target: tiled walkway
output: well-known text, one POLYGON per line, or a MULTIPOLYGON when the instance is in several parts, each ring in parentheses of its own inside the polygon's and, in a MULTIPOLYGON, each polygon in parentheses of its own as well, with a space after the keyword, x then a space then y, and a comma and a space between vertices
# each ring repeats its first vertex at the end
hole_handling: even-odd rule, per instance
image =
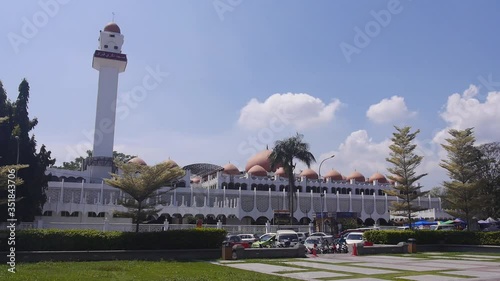
POLYGON ((463 254, 451 257, 438 253, 429 253, 430 258, 415 258, 410 255, 402 256, 386 256, 382 255, 364 256, 353 256, 346 254, 331 254, 301 259, 273 260, 266 260, 265 263, 240 261, 219 261, 220 265, 301 280, 339 280, 362 281, 393 280, 441 281, 458 280, 500 280, 500 256, 463 254))

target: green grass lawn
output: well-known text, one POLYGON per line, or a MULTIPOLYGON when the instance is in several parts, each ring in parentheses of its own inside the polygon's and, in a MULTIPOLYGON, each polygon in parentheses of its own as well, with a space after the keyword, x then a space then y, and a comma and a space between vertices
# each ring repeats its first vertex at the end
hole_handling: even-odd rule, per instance
POLYGON ((198 280, 202 281, 223 280, 247 281, 254 280, 267 280, 276 281, 295 280, 291 279, 258 273, 216 265, 206 262, 180 262, 168 261, 158 262, 136 261, 103 261, 99 262, 49 262, 17 264, 16 269, 17 273, 11 273, 7 271, 8 266, 4 265, 0 265, 0 280, 20 280, 18 281, 45 280, 55 281, 62 280, 100 280, 141 281, 160 280, 177 281, 198 280))

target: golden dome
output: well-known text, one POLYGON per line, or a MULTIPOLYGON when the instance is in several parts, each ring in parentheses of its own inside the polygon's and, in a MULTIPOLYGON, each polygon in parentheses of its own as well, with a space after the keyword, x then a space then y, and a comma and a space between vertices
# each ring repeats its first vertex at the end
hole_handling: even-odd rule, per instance
POLYGON ((318 179, 318 174, 313 170, 309 168, 308 168, 304 170, 303 170, 300 175, 302 177, 306 177, 308 179, 318 179))
POLYGON ((142 159, 138 157, 135 157, 131 159, 127 162, 130 163, 136 164, 140 165, 143 165, 147 166, 146 162, 142 159))
POLYGON ((286 176, 286 173, 283 167, 278 168, 275 172, 275 175, 282 177, 286 176))
POLYGON ((253 176, 261 176, 259 177, 267 176, 267 172, 262 166, 258 165, 254 165, 251 169, 247 170, 249 171, 247 172, 253 176))
POLYGON ((104 28, 104 31, 117 33, 121 33, 121 31, 119 27, 116 23, 112 22, 108 23, 104 28))
POLYGON ((324 177, 325 179, 330 178, 331 180, 340 181, 345 180, 345 178, 337 171, 333 169, 332 168, 324 177))
POLYGON ((377 180, 379 184, 380 183, 386 183, 388 182, 384 175, 383 175, 380 173, 377 172, 375 173, 370 177, 368 181, 371 183, 375 180, 377 180))
POLYGON ((237 167, 233 164, 231 163, 229 163, 223 166, 223 169, 224 167, 223 173, 231 175, 236 175, 240 174, 240 172, 237 167))
POLYGON ((365 182, 365 178, 360 172, 356 171, 355 171, 352 173, 348 176, 347 176, 346 180, 351 181, 349 180, 353 179, 357 182, 365 182))
POLYGON ((246 165, 245 170, 248 172, 253 166, 258 165, 265 169, 265 171, 270 172, 271 168, 270 165, 269 156, 271 155, 272 151, 267 149, 256 154, 249 159, 246 165))

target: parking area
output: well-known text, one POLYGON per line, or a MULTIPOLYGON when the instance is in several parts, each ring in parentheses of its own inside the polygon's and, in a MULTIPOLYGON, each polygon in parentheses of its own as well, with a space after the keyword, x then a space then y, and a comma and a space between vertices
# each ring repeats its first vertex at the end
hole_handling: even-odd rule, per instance
POLYGON ((300 259, 260 260, 248 261, 219 261, 218 264, 225 266, 291 278, 298 280, 346 280, 361 281, 394 280, 442 281, 455 280, 500 280, 500 255, 470 254, 464 253, 451 256, 444 253, 426 253, 425 256, 416 257, 412 254, 397 256, 391 255, 355 256, 347 254, 335 254, 312 256, 300 259))

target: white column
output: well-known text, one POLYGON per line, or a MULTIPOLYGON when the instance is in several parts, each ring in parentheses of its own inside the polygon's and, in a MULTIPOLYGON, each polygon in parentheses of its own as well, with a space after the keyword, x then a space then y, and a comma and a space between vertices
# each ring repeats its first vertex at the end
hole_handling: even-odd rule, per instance
POLYGON ((340 208, 339 192, 338 190, 337 190, 336 194, 337 200, 337 212, 340 212, 341 211, 340 208))
POLYGON ((226 187, 224 187, 223 190, 223 196, 222 203, 223 201, 222 205, 223 203, 222 207, 225 207, 225 203, 226 193, 226 187))
POLYGON ((81 205, 84 201, 83 202, 84 187, 84 181, 83 179, 81 184, 80 199, 80 203, 81 205))
POLYGON ((310 198, 311 208, 310 208, 313 213, 315 213, 313 202, 313 192, 314 191, 310 190, 310 198))
POLYGON ((191 206, 193 206, 193 187, 194 186, 190 185, 190 198, 191 206))
POLYGON ((61 196, 59 201, 61 202, 59 203, 64 203, 64 179, 62 179, 61 184, 61 189, 60 196, 61 196))
POLYGON ((104 185, 104 181, 101 182, 101 187, 100 200, 99 198, 100 204, 103 204, 103 193, 104 185))
POLYGON ((364 208, 365 201, 364 203, 364 192, 361 193, 362 203, 361 213, 362 215, 365 211, 364 208))
POLYGON ((352 212, 352 192, 349 192, 349 212, 352 212))
POLYGON ((257 204, 256 191, 256 187, 254 190, 254 210, 257 210, 257 204))

